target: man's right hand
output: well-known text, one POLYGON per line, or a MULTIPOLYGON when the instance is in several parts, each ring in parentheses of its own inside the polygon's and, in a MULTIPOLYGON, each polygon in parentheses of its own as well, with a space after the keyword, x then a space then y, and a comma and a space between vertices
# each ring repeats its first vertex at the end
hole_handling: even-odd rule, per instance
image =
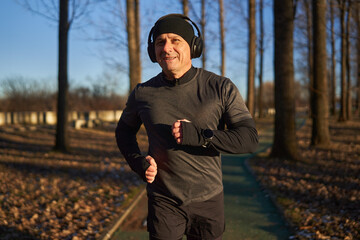
POLYGON ((147 156, 146 157, 147 162, 148 161, 150 165, 145 172, 145 176, 148 183, 152 183, 154 181, 157 174, 157 165, 155 160, 149 155, 147 156))

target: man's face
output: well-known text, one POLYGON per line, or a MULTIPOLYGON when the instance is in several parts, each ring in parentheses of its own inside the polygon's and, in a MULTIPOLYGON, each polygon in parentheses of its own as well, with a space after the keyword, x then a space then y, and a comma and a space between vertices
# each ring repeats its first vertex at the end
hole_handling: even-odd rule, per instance
POLYGON ((176 34, 172 33, 165 33, 158 36, 155 41, 155 49, 156 59, 166 75, 170 79, 179 78, 185 74, 191 67, 192 64, 191 61, 190 45, 180 36, 176 34))

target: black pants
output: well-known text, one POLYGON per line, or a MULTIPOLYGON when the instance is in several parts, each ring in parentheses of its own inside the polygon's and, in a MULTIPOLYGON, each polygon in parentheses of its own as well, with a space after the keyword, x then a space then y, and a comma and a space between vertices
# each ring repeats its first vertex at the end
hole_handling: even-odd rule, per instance
POLYGON ((203 202, 191 203, 185 206, 181 205, 180 206, 166 198, 150 196, 148 200, 148 227, 149 235, 151 240, 180 240, 185 234, 188 240, 206 240, 220 240, 225 228, 224 213, 224 204, 223 193, 221 193, 216 196, 203 202))

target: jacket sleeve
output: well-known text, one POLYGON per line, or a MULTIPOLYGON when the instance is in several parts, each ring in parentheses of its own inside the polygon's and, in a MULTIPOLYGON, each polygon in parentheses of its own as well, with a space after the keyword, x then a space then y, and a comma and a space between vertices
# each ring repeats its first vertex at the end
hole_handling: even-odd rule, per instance
POLYGON ((223 117, 227 129, 223 130, 213 130, 214 136, 210 145, 220 152, 223 153, 230 153, 235 154, 255 152, 258 145, 258 135, 253 118, 250 113, 238 89, 232 81, 228 79, 223 82, 223 95, 225 110, 223 117))
MULTIPOLYGON (((258 134, 256 129, 254 120, 251 118, 245 119, 230 125, 228 127, 226 130, 213 130, 214 136, 209 146, 207 147, 216 149, 219 153, 225 153, 238 154, 255 152, 257 148, 258 144, 258 134)), ((201 146, 206 142, 201 132, 205 129, 201 129, 189 122, 182 122, 183 132, 183 140, 182 145, 201 146)))
POLYGON ((222 153, 230 153, 234 154, 249 153, 255 152, 257 148, 258 144, 258 134, 256 129, 254 120, 252 118, 246 119, 238 122, 229 127, 225 130, 214 130, 214 136, 210 144, 213 147, 218 151, 222 153))
MULTIPOLYGON (((258 144, 258 135, 253 118, 248 110, 238 89, 229 79, 223 79, 219 92, 222 92, 222 96, 224 111, 220 122, 223 122, 227 129, 218 126, 218 129, 210 129, 213 131, 214 135, 209 146, 221 153, 229 153, 233 154, 248 153, 256 151, 258 144)), ((192 123, 182 122, 183 126, 183 145, 202 146, 206 141, 202 135, 203 130, 204 130, 192 123)))
POLYGON ((116 128, 115 133, 117 144, 120 151, 126 160, 132 170, 138 174, 146 182, 145 173, 146 170, 150 165, 144 156, 142 155, 138 146, 136 135, 141 125, 134 127, 127 125, 124 121, 120 119, 116 128))

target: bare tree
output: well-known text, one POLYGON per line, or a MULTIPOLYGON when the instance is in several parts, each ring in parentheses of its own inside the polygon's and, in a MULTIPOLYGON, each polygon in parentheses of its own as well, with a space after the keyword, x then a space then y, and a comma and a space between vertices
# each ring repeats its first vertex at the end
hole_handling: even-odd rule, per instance
POLYGON ((68 17, 69 6, 69 2, 60 0, 59 15, 59 38, 58 71, 58 90, 57 119, 57 126, 56 137, 55 150, 64 152, 69 150, 69 140, 67 128, 68 102, 67 104, 68 94, 68 35, 70 27, 70 23, 68 17))
POLYGON ((308 97, 306 106, 308 110, 307 112, 310 118, 312 113, 311 104, 314 92, 313 85, 313 36, 312 25, 313 27, 312 18, 312 5, 311 0, 301 0, 297 2, 298 4, 296 16, 295 27, 294 31, 295 36, 294 41, 294 48, 297 52, 296 57, 296 71, 298 76, 300 77, 307 89, 306 97, 308 97))
POLYGON ((221 53, 221 75, 224 76, 225 76, 225 37, 224 20, 224 13, 223 0, 219 0, 219 14, 220 32, 220 39, 221 43, 220 47, 221 53))
POLYGON ((254 116, 255 112, 255 68, 256 46, 256 19, 255 21, 256 15, 256 5, 255 0, 249 0, 248 3, 248 9, 249 13, 248 24, 249 35, 248 40, 248 78, 247 101, 247 106, 251 114, 254 116))
POLYGON ((348 3, 346 9, 347 16, 346 19, 346 31, 345 35, 346 43, 346 106, 346 116, 347 120, 351 120, 352 118, 352 106, 351 81, 351 77, 350 50, 350 29, 351 13, 350 8, 351 10, 351 0, 348 0, 348 3))
POLYGON ((141 54, 141 35, 140 16, 140 5, 139 1, 141 0, 135 0, 135 20, 136 38, 137 48, 136 55, 136 59, 137 63, 136 65, 138 77, 139 84, 141 82, 142 78, 142 73, 141 54))
POLYGON ((49 82, 46 78, 42 81, 20 77, 9 77, 0 81, 0 85, 2 90, 2 100, 0 106, 0 111, 10 112, 31 111, 54 111, 56 108, 56 98, 55 89, 49 85, 49 82))
POLYGON ((297 146, 296 137, 295 114, 295 103, 294 80, 293 47, 294 17, 296 6, 293 0, 274 0, 274 41, 275 45, 274 58, 275 82, 275 107, 276 111, 275 118, 275 124, 274 143, 272 149, 271 156, 283 159, 297 159, 297 146))
POLYGON ((346 98, 346 33, 345 20, 346 10, 347 0, 337 0, 338 2, 340 12, 340 16, 341 38, 341 83, 340 108, 339 121, 345 121, 347 120, 347 116, 346 105, 347 107, 346 98))
POLYGON ((312 24, 311 4, 311 0, 303 0, 304 8, 305 8, 306 20, 306 25, 307 45, 307 49, 308 65, 308 69, 309 89, 309 98, 310 96, 309 103, 310 101, 309 107, 309 111, 310 115, 313 112, 311 103, 315 100, 312 99, 314 98, 313 79, 313 34, 312 30, 313 28, 312 24))
POLYGON ((330 143, 330 139, 328 117, 328 102, 327 93, 328 95, 327 86, 327 63, 326 40, 326 0, 312 0, 313 14, 313 47, 314 57, 313 83, 312 90, 313 88, 312 107, 312 122, 313 120, 312 130, 311 145, 318 146, 325 146, 330 143))
POLYGON ((263 14, 264 8, 263 4, 263 0, 259 0, 259 21, 260 25, 259 44, 258 50, 259 52, 259 85, 258 100, 258 104, 259 118, 261 118, 264 116, 263 109, 263 68, 264 48, 264 28, 263 24, 264 24, 263 14))
POLYGON ((202 61, 202 68, 206 69, 206 51, 205 38, 205 34, 206 18, 205 3, 206 5, 205 0, 201 0, 201 21, 200 21, 202 36, 203 40, 203 44, 202 61))
POLYGON ((89 9, 90 0, 83 1, 71 0, 59 0, 58 4, 54 1, 41 1, 40 4, 25 0, 21 1, 17 1, 27 9, 49 20, 59 23, 58 32, 58 91, 57 114, 56 139, 54 150, 65 152, 69 150, 69 140, 67 128, 68 122, 67 118, 68 112, 67 100, 68 96, 68 37, 70 28, 74 21, 81 18, 87 14, 89 9))
POLYGON ((330 14, 330 30, 331 38, 330 36, 331 52, 331 77, 330 82, 331 90, 330 88, 331 104, 331 115, 335 116, 336 112, 336 57, 335 59, 336 51, 335 44, 336 44, 335 40, 334 21, 335 16, 334 11, 334 7, 335 1, 331 0, 330 2, 329 0, 330 14))
POLYGON ((355 21, 357 29, 357 71, 356 81, 357 81, 356 100, 356 110, 359 115, 360 113, 360 2, 356 2, 355 9, 355 21))
POLYGON ((183 9, 183 14, 187 16, 188 16, 189 12, 189 1, 187 0, 181 0, 183 9))
POLYGON ((129 93, 133 90, 137 84, 141 82, 141 69, 140 44, 140 29, 139 25, 140 20, 138 10, 139 12, 139 7, 138 0, 126 0, 127 26, 127 33, 128 45, 129 67, 129 72, 130 86, 129 93))
POLYGON ((275 108, 274 97, 274 84, 272 81, 268 81, 263 83, 263 105, 265 109, 275 108))
POLYGON ((128 81, 129 85, 128 92, 131 92, 136 85, 141 82, 142 78, 141 44, 140 0, 112 1, 107 1, 105 0, 104 9, 99 17, 99 21, 95 21, 92 25, 96 25, 98 33, 93 40, 104 42, 107 47, 107 50, 102 49, 100 56, 109 68, 128 75, 128 81), (124 61, 123 57, 126 52, 128 56, 128 61, 124 61))

